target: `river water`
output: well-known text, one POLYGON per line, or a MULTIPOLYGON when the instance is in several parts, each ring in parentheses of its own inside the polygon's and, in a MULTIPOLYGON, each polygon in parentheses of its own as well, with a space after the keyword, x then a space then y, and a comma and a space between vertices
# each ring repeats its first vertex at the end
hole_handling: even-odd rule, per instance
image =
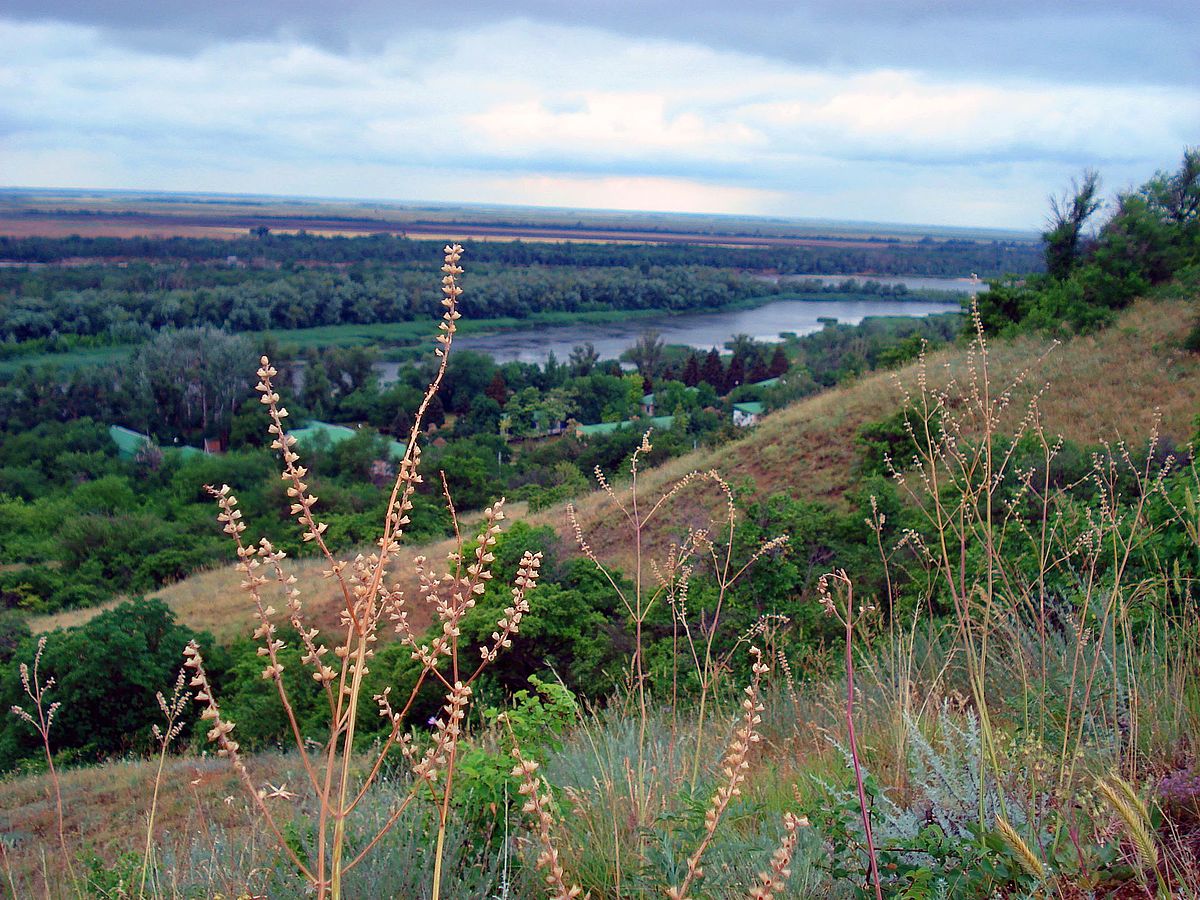
MULTIPOLYGON (((702 350, 721 349, 734 335, 744 333, 763 343, 779 342, 783 333, 807 334, 822 330, 822 319, 831 318, 846 324, 857 324, 868 316, 923 316, 960 310, 958 300, 897 299, 866 296, 857 300, 824 300, 813 294, 813 299, 773 301, 751 309, 706 313, 684 313, 632 317, 628 320, 602 324, 583 323, 569 326, 535 326, 480 336, 460 335, 453 341, 456 349, 486 353, 500 363, 512 361, 544 364, 552 351, 560 362, 565 362, 575 346, 591 341, 602 359, 615 359, 648 331, 656 331, 666 344, 686 345, 702 350)), ((878 282, 923 282, 919 287, 953 290, 969 281, 945 279, 889 279, 880 277, 878 282)), ((380 361, 375 366, 384 384, 395 380, 399 362, 380 361)))
POLYGON ((868 316, 921 316, 960 310, 958 302, 879 299, 858 301, 834 300, 777 301, 751 309, 721 312, 639 317, 623 322, 530 328, 481 336, 459 336, 455 341, 456 348, 486 353, 500 363, 517 360, 530 363, 544 363, 552 351, 560 362, 565 362, 574 346, 591 341, 602 359, 616 359, 646 332, 657 331, 665 344, 686 345, 705 350, 715 347, 721 349, 734 335, 744 333, 761 342, 779 342, 784 331, 802 335, 822 330, 821 318, 833 318, 842 323, 857 324, 868 316))

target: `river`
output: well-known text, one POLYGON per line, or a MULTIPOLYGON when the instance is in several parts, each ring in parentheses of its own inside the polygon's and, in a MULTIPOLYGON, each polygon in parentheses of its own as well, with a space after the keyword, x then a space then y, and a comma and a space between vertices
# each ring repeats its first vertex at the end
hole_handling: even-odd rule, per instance
MULTIPOLYGON (((734 335, 744 333, 761 342, 778 342, 785 331, 801 335, 820 331, 824 318, 832 318, 842 323, 857 324, 868 316, 923 316, 960 310, 958 301, 883 298, 822 300, 815 297, 810 300, 779 300, 748 309, 708 313, 691 313, 638 316, 624 321, 600 324, 585 323, 575 326, 535 326, 480 336, 462 335, 455 338, 455 348, 486 353, 500 363, 514 361, 543 364, 552 351, 560 362, 565 362, 574 346, 591 341, 602 359, 615 359, 648 331, 656 331, 666 344, 688 345, 703 350, 722 348, 734 335)), ((394 380, 399 363, 384 360, 375 365, 384 384, 394 380)))

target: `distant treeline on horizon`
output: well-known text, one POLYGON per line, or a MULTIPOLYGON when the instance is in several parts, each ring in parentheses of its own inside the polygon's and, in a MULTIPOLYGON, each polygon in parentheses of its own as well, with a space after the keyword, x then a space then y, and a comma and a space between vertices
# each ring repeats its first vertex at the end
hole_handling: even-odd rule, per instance
MULTIPOLYGON (((881 241, 867 245, 732 247, 701 244, 643 244, 610 242, 493 240, 470 242, 469 251, 475 264, 610 267, 669 266, 699 266, 797 274, 850 275, 866 274, 959 277, 975 273, 983 277, 1038 271, 1044 266, 1039 243, 1010 240, 936 240, 929 237, 913 242, 881 241)), ((171 237, 0 237, 0 261, 53 264, 67 260, 227 261, 228 257, 259 264, 349 264, 362 263, 423 264, 441 249, 443 241, 377 234, 354 237, 330 237, 307 234, 279 234, 261 227, 243 237, 231 239, 171 237)))

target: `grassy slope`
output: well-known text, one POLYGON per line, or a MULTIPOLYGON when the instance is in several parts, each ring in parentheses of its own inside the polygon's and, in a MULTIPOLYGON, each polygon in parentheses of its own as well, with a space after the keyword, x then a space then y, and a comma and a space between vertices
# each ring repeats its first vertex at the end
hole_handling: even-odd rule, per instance
MULTIPOLYGON (((1030 369, 1029 384, 1052 383, 1042 404, 1048 429, 1080 442, 1121 434, 1138 439, 1146 434, 1159 408, 1164 435, 1180 442, 1192 433, 1192 419, 1200 405, 1200 357, 1183 355, 1177 348, 1191 306, 1182 297, 1137 305, 1113 329, 1050 351, 1047 342, 1028 339, 992 347, 993 372, 1002 379, 1030 369)), ((861 422, 889 414, 901 396, 890 375, 879 375, 802 402, 771 417, 742 440, 710 452, 696 453, 645 474, 643 484, 652 493, 686 470, 716 466, 731 477, 752 476, 760 493, 785 490, 800 496, 834 500, 852 484, 853 433, 861 422)), ((101 767, 70 771, 63 775, 64 804, 68 812, 68 833, 91 835, 100 848, 137 848, 144 835, 142 819, 154 777, 154 762, 118 761, 101 767)), ((166 844, 215 829, 234 842, 256 838, 243 798, 227 768, 208 759, 171 759, 159 821, 166 844)), ((200 574, 161 592, 186 622, 228 635, 244 625, 246 604, 231 568, 200 574)), ((44 776, 0 782, 0 830, 33 839, 23 847, 54 847, 53 806, 44 776)), ((314 562, 300 563, 298 574, 313 607, 328 621, 335 596, 314 562)), ((255 759, 256 778, 296 784, 295 759, 269 754, 255 759)), ((581 519, 599 535, 605 529, 593 527, 614 520, 597 493, 581 503, 581 519)), ((953 349, 930 359, 930 380, 963 370, 965 354, 953 349)), ((44 864, 34 851, 13 854, 10 862, 19 874, 34 876, 44 864)), ((532 520, 566 528, 562 509, 535 515, 532 520)), ((436 559, 450 548, 445 543, 419 549, 436 559)), ((915 370, 900 371, 901 381, 913 383, 915 370)), ((820 708, 807 711, 813 722, 824 721, 820 708)), ((886 744, 885 737, 869 732, 868 743, 886 744)), ((805 755, 806 766, 824 764, 805 755)), ((831 706, 826 718, 833 723, 836 709, 831 706)), ((706 512, 699 504, 692 512, 698 516, 706 512)))
MULTIPOLYGON (((1039 404, 1047 431, 1082 444, 1121 438, 1145 439, 1158 415, 1164 437, 1183 444, 1194 431, 1194 419, 1200 408, 1200 356, 1184 352, 1179 346, 1195 306, 1187 292, 1178 291, 1162 298, 1135 304, 1110 329, 1057 346, 1032 336, 990 345, 993 385, 1006 385, 1024 375, 1024 384, 1015 391, 1013 408, 1020 410, 1034 389, 1049 385, 1039 404)), ((807 499, 836 501, 855 483, 855 433, 863 423, 888 416, 902 402, 902 385, 916 385, 916 365, 898 371, 873 374, 849 385, 808 398, 770 416, 744 438, 715 449, 694 452, 641 475, 641 488, 654 497, 688 471, 715 469, 732 482, 749 478, 760 496, 782 491, 807 499)), ((238 588, 240 577, 232 568, 207 571, 158 592, 187 624, 227 637, 249 627, 249 606, 238 588)), ((579 501, 579 516, 592 546, 615 562, 628 565, 628 535, 612 526, 616 519, 606 495, 596 491, 579 501)), ((296 570, 309 610, 323 627, 335 622, 337 596, 332 584, 320 576, 320 564, 304 560, 296 570)), ((968 353, 960 347, 934 353, 927 361, 930 383, 967 378, 968 353)), ((705 526, 712 505, 681 497, 672 521, 705 526)), ((533 524, 549 524, 573 542, 565 511, 559 506, 525 518, 533 524)), ((81 623, 95 612, 81 609, 34 621, 37 630, 81 623)), ((445 543, 405 550, 398 573, 418 551, 432 559, 444 558, 452 545, 445 543)), ((414 611, 415 626, 423 619, 414 611)))

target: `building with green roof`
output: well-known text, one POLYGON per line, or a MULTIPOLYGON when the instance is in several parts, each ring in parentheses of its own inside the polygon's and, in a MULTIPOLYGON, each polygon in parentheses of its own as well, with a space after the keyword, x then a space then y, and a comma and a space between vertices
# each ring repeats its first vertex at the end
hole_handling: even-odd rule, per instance
POLYGON ((750 427, 757 424, 766 412, 764 404, 760 402, 733 403, 732 410, 733 424, 738 427, 750 427))
POLYGON ((670 428, 674 422, 675 416, 659 416, 612 422, 600 423, 588 425, 576 425, 575 432, 577 437, 584 438, 595 435, 607 435, 623 429, 637 426, 644 430, 651 428, 662 430, 670 428))
POLYGON ((149 436, 118 425, 114 425, 109 428, 110 438, 117 447, 119 457, 123 459, 134 459, 138 453, 153 443, 149 436))
MULTIPOLYGON (((359 433, 358 429, 329 423, 318 420, 309 420, 308 424, 301 428, 294 429, 288 432, 300 444, 306 444, 311 445, 322 438, 331 446, 338 444, 353 437, 359 433)), ((405 444, 392 440, 388 442, 389 454, 392 458, 401 459, 405 453, 405 444)))
MULTIPOLYGON (((109 436, 117 448, 119 458, 129 460, 137 458, 138 454, 150 447, 155 446, 155 442, 150 436, 122 426, 112 425, 109 429, 109 436)), ((165 453, 175 452, 185 459, 205 456, 205 451, 198 448, 186 445, 169 445, 160 449, 165 453)))

